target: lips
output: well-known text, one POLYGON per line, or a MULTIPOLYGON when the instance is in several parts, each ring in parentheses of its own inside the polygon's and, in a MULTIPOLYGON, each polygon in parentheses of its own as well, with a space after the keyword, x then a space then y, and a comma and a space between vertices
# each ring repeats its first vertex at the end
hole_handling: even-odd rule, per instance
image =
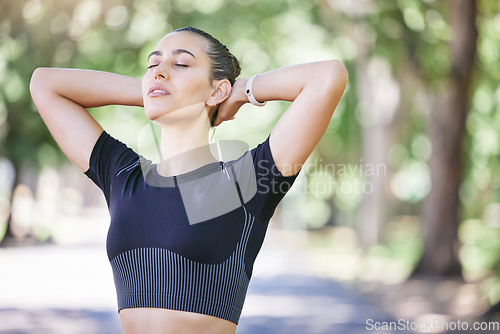
POLYGON ((148 92, 148 96, 154 97, 155 96, 163 96, 170 95, 170 94, 163 86, 159 84, 154 84, 156 85, 151 86, 148 92))

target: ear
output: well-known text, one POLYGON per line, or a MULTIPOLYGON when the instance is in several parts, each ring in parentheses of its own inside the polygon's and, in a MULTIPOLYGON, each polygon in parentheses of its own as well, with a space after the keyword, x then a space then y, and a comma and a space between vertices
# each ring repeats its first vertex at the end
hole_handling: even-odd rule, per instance
POLYGON ((230 95, 231 94, 232 86, 228 79, 222 79, 224 80, 220 80, 214 81, 214 89, 211 94, 208 100, 207 101, 207 105, 213 107, 214 107, 226 100, 230 95))

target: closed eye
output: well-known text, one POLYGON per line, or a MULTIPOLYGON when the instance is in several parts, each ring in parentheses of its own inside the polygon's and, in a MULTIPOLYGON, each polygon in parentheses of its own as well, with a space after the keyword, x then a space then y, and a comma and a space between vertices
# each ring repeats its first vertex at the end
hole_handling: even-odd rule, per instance
MULTIPOLYGON (((189 65, 183 64, 175 64, 176 67, 186 68, 190 66, 189 65)), ((146 68, 151 69, 158 66, 160 64, 153 64, 151 65, 150 65, 146 68)))

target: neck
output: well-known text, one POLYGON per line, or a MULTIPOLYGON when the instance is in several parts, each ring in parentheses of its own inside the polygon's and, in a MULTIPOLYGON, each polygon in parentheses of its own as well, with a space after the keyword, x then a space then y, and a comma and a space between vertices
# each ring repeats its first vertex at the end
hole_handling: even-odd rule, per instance
POLYGON ((196 117, 179 117, 167 115, 161 121, 157 120, 162 129, 161 136, 161 162, 157 165, 157 170, 160 175, 169 176, 182 174, 193 170, 203 166, 209 163, 217 161, 211 153, 210 149, 208 136, 210 125, 205 107, 196 117))

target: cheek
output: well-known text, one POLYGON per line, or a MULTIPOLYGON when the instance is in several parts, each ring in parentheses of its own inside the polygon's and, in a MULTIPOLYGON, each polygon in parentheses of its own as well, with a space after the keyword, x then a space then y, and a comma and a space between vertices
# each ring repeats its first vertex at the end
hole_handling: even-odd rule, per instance
POLYGON ((141 88, 143 95, 147 95, 148 87, 149 87, 152 85, 148 82, 150 81, 149 76, 147 73, 143 76, 141 84, 141 88))
POLYGON ((198 68, 188 73, 186 71, 184 76, 178 76, 183 81, 183 85, 187 91, 194 92, 198 95, 201 93, 203 94, 211 89, 211 83, 209 79, 209 74, 202 69, 198 68))
POLYGON ((187 89, 189 95, 195 96, 199 99, 207 100, 210 96, 211 93, 213 89, 212 87, 207 81, 205 77, 201 78, 198 78, 190 83, 188 88, 187 89))

